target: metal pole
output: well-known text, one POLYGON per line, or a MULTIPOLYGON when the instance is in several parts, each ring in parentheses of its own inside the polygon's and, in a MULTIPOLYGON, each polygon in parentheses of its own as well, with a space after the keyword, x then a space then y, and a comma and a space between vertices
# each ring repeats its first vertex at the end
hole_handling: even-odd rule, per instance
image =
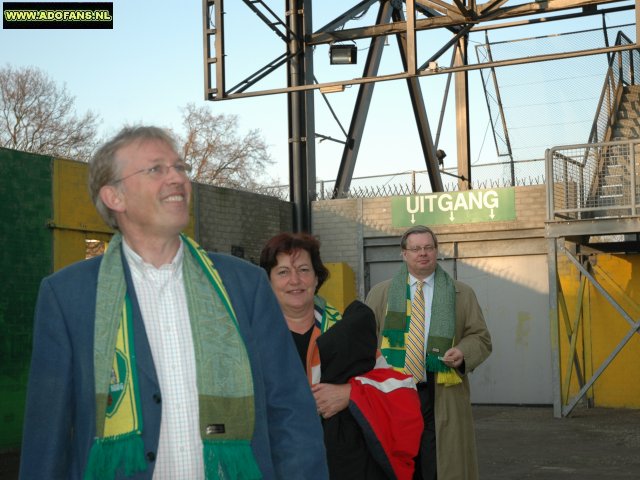
POLYGON ((562 411, 560 357, 558 303, 558 292, 560 288, 557 263, 557 242, 564 239, 551 238, 547 238, 548 251, 549 301, 550 341, 551 346, 552 362, 552 379, 553 401, 553 416, 557 418, 562 418, 562 411))
MULTIPOLYGON (((305 91, 290 91, 288 96, 289 150, 290 198, 293 204, 293 231, 311 231, 311 220, 310 216, 311 206, 309 194, 306 148, 306 128, 305 91)), ((303 34, 303 0, 286 0, 286 11, 287 25, 292 35, 287 44, 288 54, 293 54, 288 64, 288 87, 297 87, 305 85, 305 68, 303 51, 300 39, 303 34)))

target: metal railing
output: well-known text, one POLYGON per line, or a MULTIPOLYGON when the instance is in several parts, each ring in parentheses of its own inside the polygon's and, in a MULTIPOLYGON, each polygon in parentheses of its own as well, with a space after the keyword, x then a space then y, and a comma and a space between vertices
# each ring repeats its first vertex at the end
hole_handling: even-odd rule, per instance
MULTIPOLYGON (((610 55, 607 72, 597 107, 589 139, 587 144, 556 147, 546 151, 546 170, 549 220, 564 219, 570 220, 630 215, 637 215, 638 196, 636 172, 640 172, 638 154, 640 140, 627 140, 613 141, 624 87, 637 84, 640 79, 640 52, 636 50, 626 50, 610 55)), ((616 45, 631 45, 635 43, 620 30, 616 37, 616 45)))
MULTIPOLYGON (((616 115, 622 95, 622 87, 626 85, 633 85, 640 80, 640 52, 635 49, 613 53, 609 60, 609 66, 596 111, 588 143, 596 143, 610 141, 613 135, 613 127, 616 120, 616 115)), ((616 37, 616 45, 633 45, 633 41, 620 30, 616 37)))
POLYGON ((554 147, 546 151, 545 160, 546 164, 548 220, 576 220, 620 216, 637 215, 640 198, 640 139, 554 147))

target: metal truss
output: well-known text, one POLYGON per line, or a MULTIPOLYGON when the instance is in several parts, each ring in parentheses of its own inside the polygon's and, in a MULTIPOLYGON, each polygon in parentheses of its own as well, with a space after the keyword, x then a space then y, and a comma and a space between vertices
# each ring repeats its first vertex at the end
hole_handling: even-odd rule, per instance
MULTIPOLYGON (((373 86, 377 81, 406 80, 432 191, 442 191, 443 185, 435 146, 419 82, 420 77, 445 74, 454 77, 459 189, 469 189, 471 178, 467 71, 620 51, 637 48, 637 44, 575 51, 498 61, 470 64, 467 55, 468 33, 552 21, 616 11, 635 9, 636 18, 640 11, 640 1, 620 0, 552 0, 519 4, 514 0, 490 0, 480 5, 473 0, 362 0, 316 31, 312 31, 313 0, 283 0, 283 11, 277 13, 263 0, 243 0, 244 4, 283 42, 282 50, 273 54, 275 58, 232 87, 226 87, 224 16, 224 0, 203 0, 205 85, 205 99, 214 101, 285 93, 288 98, 290 185, 295 214, 294 229, 311 231, 311 201, 315 199, 315 138, 320 136, 315 132, 313 92, 357 85, 359 90, 346 137, 333 197, 343 197, 349 189, 373 92, 373 86), (334 82, 317 83, 313 70, 313 47, 318 45, 369 39, 370 44, 362 76, 334 82), (379 69, 384 39, 389 35, 396 36, 403 68, 399 72, 381 75, 379 69), (445 29, 451 33, 451 39, 430 54, 418 45, 416 33, 433 29, 445 29), (257 89, 259 82, 283 66, 287 67, 287 84, 275 89, 257 89), (346 28, 352 19, 361 17, 368 9, 378 7, 375 24, 363 27, 346 28), (445 67, 435 65, 443 54, 453 49, 451 65, 445 67), (598 8, 612 3, 607 10, 598 8)), ((640 38, 636 21, 636 39, 640 38)))

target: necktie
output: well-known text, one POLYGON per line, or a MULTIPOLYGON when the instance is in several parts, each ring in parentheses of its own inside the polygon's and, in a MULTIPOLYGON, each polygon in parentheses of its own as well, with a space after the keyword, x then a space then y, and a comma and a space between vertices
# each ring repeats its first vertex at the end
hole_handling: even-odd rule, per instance
POLYGON ((413 376, 416 382, 422 382, 424 379, 424 353, 425 331, 425 304, 422 281, 416 282, 416 289, 411 306, 411 320, 407 340, 405 360, 405 371, 413 376))

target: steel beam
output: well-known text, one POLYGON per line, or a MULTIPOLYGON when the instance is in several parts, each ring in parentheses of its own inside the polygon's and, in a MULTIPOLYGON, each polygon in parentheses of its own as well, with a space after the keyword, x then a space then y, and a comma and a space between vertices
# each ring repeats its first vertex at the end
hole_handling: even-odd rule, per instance
MULTIPOLYGON (((290 197, 294 207, 293 231, 311 231, 311 203, 315 198, 315 137, 313 91, 293 91, 288 94, 288 109, 290 197)), ((305 38, 305 32, 310 31, 312 10, 310 0, 287 0, 287 28, 293 33, 287 45, 287 54, 291 59, 288 63, 288 85, 292 87, 313 84, 313 56, 306 51, 307 46, 298 39, 305 38)))
MULTIPOLYGON (((544 2, 533 2, 512 7, 508 6, 490 10, 473 19, 471 23, 477 23, 514 18, 531 15, 539 15, 567 10, 612 3, 618 2, 621 0, 549 0, 544 2)), ((317 45, 330 43, 335 41, 356 40, 370 37, 391 35, 406 30, 406 26, 397 22, 389 25, 377 25, 327 32, 318 31, 308 39, 308 43, 317 45)), ((453 15, 444 15, 436 17, 417 19, 415 29, 418 31, 466 24, 471 22, 468 18, 453 15)), ((584 15, 601 14, 596 10, 590 12, 585 10, 584 15)), ((451 11, 460 12, 456 6, 451 5, 451 11)))
MULTIPOLYGON (((460 178, 458 180, 458 189, 462 191, 470 189, 472 184, 471 170, 470 141, 469 114, 468 74, 465 70, 455 73, 456 136, 457 154, 457 172, 460 178)), ((458 41, 454 59, 454 66, 462 66, 468 64, 468 57, 467 53, 468 43, 468 35, 463 35, 458 41)))
MULTIPOLYGON (((338 172, 333 194, 333 198, 343 198, 349 190, 361 142, 375 83, 361 85, 358 92, 350 125, 338 172)), ((374 38, 371 42, 364 69, 364 75, 368 77, 377 75, 384 46, 384 38, 374 38)), ((392 5, 388 2, 383 2, 379 9, 376 23, 388 23, 391 17, 392 5)))
MULTIPOLYGON (((440 192, 444 191, 444 187, 440 173, 439 164, 428 119, 419 79, 415 77, 411 77, 407 79, 407 85, 418 130, 419 137, 427 170, 428 171, 431 188, 433 192, 440 192)), ((408 42, 404 35, 398 35, 398 44, 400 52, 400 56, 405 70, 412 61, 415 62, 415 58, 412 58, 412 53, 408 48, 408 42)), ((395 21, 402 20, 402 12, 394 10, 393 17, 395 21)))
POLYGON ((555 238, 547 238, 548 249, 548 255, 549 301, 550 340, 551 344, 552 368, 553 415, 559 419, 562 415, 561 371, 560 360, 560 341, 559 326, 558 303, 558 296, 561 289, 559 278, 557 260, 557 244, 559 240, 555 238))

